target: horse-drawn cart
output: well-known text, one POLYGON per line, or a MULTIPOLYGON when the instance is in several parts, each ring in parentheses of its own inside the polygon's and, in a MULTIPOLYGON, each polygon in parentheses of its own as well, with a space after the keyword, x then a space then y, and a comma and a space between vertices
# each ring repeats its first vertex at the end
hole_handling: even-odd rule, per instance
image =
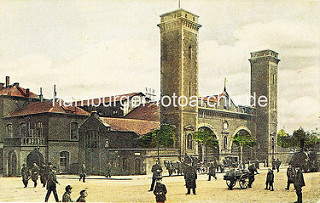
POLYGON ((228 171, 227 171, 225 176, 224 174, 224 180, 226 180, 226 183, 229 189, 231 190, 235 186, 237 181, 238 181, 240 186, 242 189, 246 189, 248 187, 248 183, 249 171, 247 170, 238 170, 232 169, 228 171))

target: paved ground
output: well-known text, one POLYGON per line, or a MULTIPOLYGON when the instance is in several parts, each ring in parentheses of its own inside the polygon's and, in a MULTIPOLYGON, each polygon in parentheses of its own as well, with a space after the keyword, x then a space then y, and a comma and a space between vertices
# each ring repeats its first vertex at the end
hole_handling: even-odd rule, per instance
MULTIPOLYGON (((297 198, 292 184, 289 191, 285 191, 286 183, 286 172, 283 168, 279 173, 275 173, 275 191, 270 191, 264 190, 267 169, 263 169, 259 171, 261 174, 256 176, 256 180, 253 185, 253 188, 244 189, 240 189, 237 183, 234 190, 228 190, 223 178, 223 174, 218 173, 218 180, 207 181, 207 175, 199 175, 197 182, 197 195, 185 195, 186 191, 184 184, 184 180, 182 176, 170 177, 164 177, 163 182, 167 187, 168 192, 167 197, 168 202, 210 202, 214 201, 221 202, 294 202, 297 198)), ((108 180, 103 177, 95 176, 89 177, 86 183, 79 182, 76 176, 58 176, 59 185, 58 188, 59 199, 62 196, 65 186, 69 184, 73 186, 73 190, 71 195, 73 200, 79 197, 79 190, 87 189, 88 193, 87 201, 92 202, 156 202, 153 193, 146 191, 150 188, 151 176, 139 176, 113 177, 116 179, 108 180)), ((21 178, 12 177, 8 178, 0 177, 0 201, 15 202, 39 202, 44 201, 46 190, 41 187, 33 188, 33 182, 29 182, 29 188, 23 188, 21 178)), ((320 202, 320 172, 315 173, 304 173, 306 185, 303 189, 303 196, 304 202, 320 202)), ((54 201, 52 194, 49 201, 54 201)))

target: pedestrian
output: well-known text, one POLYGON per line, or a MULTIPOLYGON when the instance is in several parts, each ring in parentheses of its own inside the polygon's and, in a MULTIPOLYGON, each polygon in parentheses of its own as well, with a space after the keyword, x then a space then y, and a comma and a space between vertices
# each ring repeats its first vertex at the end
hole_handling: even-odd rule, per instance
POLYGON ((39 168, 35 162, 34 162, 33 166, 31 170, 31 178, 34 183, 34 187, 37 187, 37 183, 39 174, 39 168))
POLYGON ((278 159, 280 158, 277 158, 276 164, 277 172, 279 172, 279 169, 282 162, 278 159))
POLYGON ((208 176, 208 181, 211 181, 211 176, 215 178, 217 181, 216 172, 216 167, 214 163, 213 165, 212 161, 210 164, 209 162, 209 169, 208 174, 209 178, 208 176))
POLYGON ((193 166, 189 165, 187 165, 186 168, 184 176, 185 181, 185 185, 187 189, 187 191, 186 195, 189 195, 192 188, 193 191, 193 194, 196 195, 196 183, 197 175, 196 170, 193 166))
POLYGON ((45 202, 48 202, 49 197, 51 193, 52 192, 53 192, 56 202, 59 202, 59 200, 56 189, 56 184, 59 184, 56 177, 56 171, 55 171, 53 166, 51 162, 48 163, 49 167, 49 168, 47 180, 46 186, 47 184, 47 193, 45 197, 45 202))
POLYGON ((267 174, 266 183, 266 187, 265 189, 267 190, 274 191, 273 182, 274 184, 274 174, 272 169, 267 169, 269 170, 267 174))
POLYGON ((80 176, 79 180, 80 182, 82 178, 83 182, 85 182, 86 174, 86 167, 84 163, 81 165, 79 176, 80 176))
POLYGON ((289 166, 287 169, 287 179, 288 177, 287 183, 287 187, 284 189, 289 190, 290 186, 291 183, 295 184, 294 183, 296 173, 295 169, 290 165, 289 166))
POLYGON ((253 177, 257 174, 259 174, 255 166, 255 164, 251 164, 248 168, 249 172, 249 180, 248 187, 251 188, 252 186, 253 181, 254 183, 255 177, 253 177))
POLYGON ((40 165, 39 173, 40 177, 41 184, 42 182, 43 187, 45 187, 48 174, 48 169, 46 165, 44 163, 41 167, 40 165))
POLYGON ((80 197, 75 201, 78 202, 86 202, 85 198, 88 196, 87 191, 85 190, 81 190, 80 193, 80 197))
POLYGON ((151 171, 153 173, 151 186, 149 190, 150 191, 148 192, 153 191, 155 183, 157 177, 161 177, 162 176, 161 172, 162 174, 162 168, 159 163, 159 159, 156 163, 156 164, 153 165, 151 171))
POLYGON ((271 161, 272 165, 272 170, 275 170, 276 168, 276 161, 273 157, 272 159, 272 163, 271 161))
POLYGON ((107 163, 106 172, 106 178, 111 178, 111 173, 112 167, 110 162, 107 163))
POLYGON ((69 185, 67 185, 65 189, 65 192, 62 197, 62 202, 72 202, 71 197, 72 187, 69 185))
POLYGON ((156 183, 154 191, 154 195, 156 196, 156 202, 159 203, 164 203, 166 201, 166 197, 167 191, 166 186, 160 181, 162 181, 162 177, 160 176, 161 177, 157 177, 156 183))
POLYGON ((296 191, 297 196, 297 200, 296 203, 302 203, 302 187, 305 186, 305 183, 302 171, 301 172, 301 168, 298 168, 296 173, 294 183, 294 187, 296 191))
POLYGON ((24 185, 24 189, 25 188, 27 187, 30 176, 30 172, 27 166, 25 165, 27 164, 23 164, 23 166, 21 170, 22 181, 24 185))

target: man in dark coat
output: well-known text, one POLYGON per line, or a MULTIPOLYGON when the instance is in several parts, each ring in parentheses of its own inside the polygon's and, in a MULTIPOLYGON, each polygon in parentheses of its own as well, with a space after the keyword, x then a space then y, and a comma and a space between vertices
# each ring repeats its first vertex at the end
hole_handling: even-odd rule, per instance
POLYGON ((88 196, 86 195, 88 195, 86 190, 81 190, 80 193, 80 197, 75 201, 78 202, 86 202, 85 198, 88 196))
POLYGON ((279 168, 280 168, 282 162, 278 159, 280 158, 277 158, 276 162, 276 166, 277 172, 279 172, 279 168))
POLYGON ((156 184, 154 191, 154 195, 156 196, 156 202, 159 203, 164 203, 166 201, 166 197, 167 191, 166 187, 162 182, 161 184, 162 178, 163 177, 158 177, 156 181, 157 181, 156 184))
POLYGON ((273 157, 271 164, 272 164, 272 170, 275 170, 276 168, 276 161, 273 157))
POLYGON ((287 185, 286 190, 289 190, 291 182, 292 183, 294 183, 296 172, 294 168, 293 168, 290 164, 287 170, 287 176, 288 180, 287 181, 287 185))
POLYGON ((25 189, 27 187, 30 176, 30 172, 28 168, 27 166, 26 168, 26 164, 23 164, 23 166, 21 170, 22 181, 24 185, 25 189))
POLYGON ((85 182, 86 174, 86 167, 84 163, 81 165, 79 176, 80 176, 79 180, 80 182, 82 178, 84 183, 85 182))
POLYGON ((189 165, 187 167, 186 165, 186 170, 184 176, 185 181, 185 185, 187 189, 187 191, 186 195, 189 195, 190 193, 191 188, 193 190, 193 194, 196 195, 196 183, 197 175, 196 170, 193 166, 189 165))
POLYGON ((149 192, 152 191, 153 191, 155 183, 155 182, 157 178, 162 176, 162 168, 159 163, 159 161, 157 161, 156 164, 153 165, 151 171, 153 174, 151 188, 150 186, 149 192))
POLYGON ((294 182, 294 186, 296 191, 297 197, 297 201, 295 202, 299 203, 302 203, 302 187, 305 186, 305 182, 304 179, 303 174, 300 168, 298 168, 297 171, 294 182))
POLYGON ((111 178, 111 171, 112 167, 110 162, 108 162, 107 165, 106 172, 106 176, 107 178, 111 178))
POLYGON ((40 180, 43 186, 44 187, 45 187, 47 179, 48 173, 48 169, 46 165, 44 164, 41 166, 40 167, 39 172, 40 176, 40 180))
POLYGON ((34 183, 34 187, 38 186, 37 185, 38 178, 39 174, 39 168, 35 162, 31 170, 31 178, 34 183))
POLYGON ((274 175, 273 170, 269 169, 268 173, 267 174, 266 183, 266 187, 265 189, 267 190, 274 191, 273 185, 274 181, 274 175))
POLYGON ((56 202, 59 202, 59 200, 56 189, 56 184, 59 184, 56 177, 56 173, 53 167, 52 163, 47 164, 49 165, 49 170, 47 180, 47 193, 45 197, 45 202, 48 202, 49 197, 51 193, 52 192, 53 192, 56 202))
POLYGON ((253 183, 255 179, 254 175, 259 174, 255 166, 255 164, 251 164, 248 168, 249 172, 249 180, 248 187, 250 188, 252 187, 252 183, 253 183))
POLYGON ((71 197, 71 193, 72 187, 69 185, 67 185, 65 189, 65 192, 62 197, 62 202, 72 202, 71 197))
POLYGON ((217 181, 216 172, 216 165, 215 164, 211 162, 210 164, 209 162, 209 169, 208 176, 209 174, 208 181, 211 181, 211 176, 215 178, 217 181))

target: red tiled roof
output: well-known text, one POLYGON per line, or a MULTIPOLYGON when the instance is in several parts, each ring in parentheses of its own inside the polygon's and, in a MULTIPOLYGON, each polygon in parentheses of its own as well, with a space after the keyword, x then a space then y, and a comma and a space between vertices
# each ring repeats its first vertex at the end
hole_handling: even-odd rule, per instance
POLYGON ((6 87, 0 90, 0 95, 4 95, 13 96, 29 98, 38 98, 38 95, 34 94, 33 92, 29 92, 29 96, 27 97, 26 89, 23 88, 18 85, 12 85, 7 87, 6 87))
POLYGON ((153 121, 140 120, 132 119, 116 118, 104 117, 100 117, 100 118, 104 124, 106 124, 110 125, 111 129, 111 130, 124 131, 130 131, 134 132, 140 136, 159 128, 160 124, 159 122, 153 121))
POLYGON ((160 122, 160 106, 155 102, 151 102, 149 103, 143 104, 139 106, 134 109, 124 117, 127 119, 136 119, 141 120, 156 121, 160 122))
POLYGON ((60 113, 64 114, 83 115, 91 115, 88 112, 78 107, 70 106, 60 106, 59 101, 59 100, 56 101, 54 105, 53 104, 52 100, 46 100, 48 101, 38 102, 33 102, 22 108, 14 111, 7 117, 11 117, 20 116, 33 114, 44 113, 60 113))
MULTIPOLYGON (((103 103, 116 102, 122 100, 126 100, 127 98, 131 98, 135 96, 142 95, 144 95, 144 93, 140 92, 134 92, 132 93, 124 94, 120 95, 110 96, 106 97, 96 98, 93 99, 93 103, 97 105, 98 104, 103 103)), ((88 100, 77 101, 77 106, 88 106, 92 104, 92 99, 86 99, 88 100)))

